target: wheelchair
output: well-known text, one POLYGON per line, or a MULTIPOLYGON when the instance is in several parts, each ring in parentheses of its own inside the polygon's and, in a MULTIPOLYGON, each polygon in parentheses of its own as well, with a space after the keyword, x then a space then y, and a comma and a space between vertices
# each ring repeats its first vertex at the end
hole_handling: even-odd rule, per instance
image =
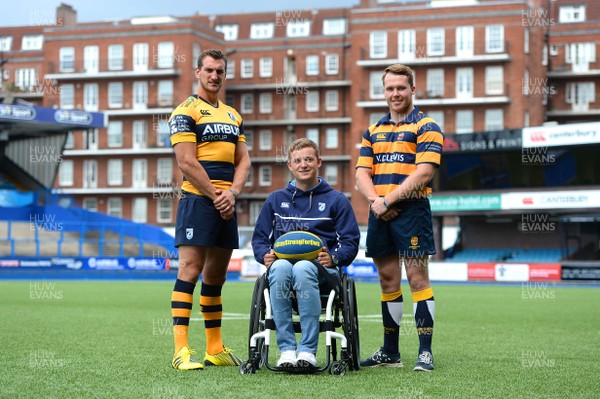
MULTIPOLYGON (((257 278, 254 288, 250 313, 249 329, 248 359, 240 364, 240 374, 254 374, 258 370, 265 367, 272 371, 295 373, 313 373, 328 370, 329 374, 343 376, 347 370, 360 370, 360 344, 356 294, 354 280, 340 271, 340 281, 338 287, 332 288, 327 284, 320 285, 321 299, 321 315, 319 323, 320 332, 325 332, 326 358, 326 363, 320 367, 310 368, 297 367, 293 368, 286 368, 278 367, 269 363, 269 350, 271 343, 271 332, 277 330, 272 316, 268 278, 266 273, 257 278), (340 343, 341 352, 338 360, 337 339, 340 343), (341 327, 344 334, 335 331, 341 327)), ((301 333, 300 323, 295 318, 293 324, 295 333, 301 333)), ((297 303, 293 298, 293 313, 297 315, 297 303)))

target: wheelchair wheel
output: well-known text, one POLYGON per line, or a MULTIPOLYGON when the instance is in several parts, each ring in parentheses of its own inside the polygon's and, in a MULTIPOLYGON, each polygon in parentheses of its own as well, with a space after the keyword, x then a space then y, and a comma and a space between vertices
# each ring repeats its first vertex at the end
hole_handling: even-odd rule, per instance
POLYGON ((360 366, 360 342, 359 335, 358 312, 354 280, 345 275, 344 274, 342 284, 343 312, 343 329, 348 342, 348 350, 352 357, 350 364, 350 370, 359 370, 360 366))
MULTIPOLYGON (((253 353, 250 346, 250 339, 254 334, 262 331, 265 329, 264 324, 266 310, 266 306, 263 292, 266 286, 266 273, 256 279, 252 298, 249 322, 249 330, 248 345, 249 359, 251 359, 257 355, 261 356, 263 354, 264 344, 264 339, 258 339, 256 349, 253 353)), ((265 360, 261 358, 259 366, 260 367, 264 364, 265 360)))

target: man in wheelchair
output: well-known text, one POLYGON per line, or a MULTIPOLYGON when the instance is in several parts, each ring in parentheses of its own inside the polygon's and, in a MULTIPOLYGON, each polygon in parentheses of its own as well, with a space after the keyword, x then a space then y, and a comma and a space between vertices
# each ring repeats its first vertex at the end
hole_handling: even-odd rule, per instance
POLYGON ((265 202, 256 223, 252 241, 252 247, 256 260, 266 266, 278 348, 281 354, 276 366, 283 369, 312 368, 317 366, 316 356, 320 329, 319 318, 321 311, 320 284, 326 283, 339 285, 339 267, 349 265, 357 255, 360 236, 358 225, 349 200, 341 193, 333 189, 318 173, 322 161, 317 144, 305 137, 294 141, 289 148, 287 165, 294 178, 286 188, 271 193, 265 202), (315 260, 291 261, 277 258, 272 248, 275 240, 284 233, 299 230, 310 232, 320 237, 325 244, 315 260), (297 302, 302 337, 297 345, 293 323, 292 304, 294 295, 297 302))

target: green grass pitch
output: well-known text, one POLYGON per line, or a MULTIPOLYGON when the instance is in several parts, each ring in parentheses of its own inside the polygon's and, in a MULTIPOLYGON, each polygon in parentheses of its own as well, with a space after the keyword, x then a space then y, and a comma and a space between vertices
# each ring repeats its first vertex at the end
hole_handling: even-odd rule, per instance
MULTIPOLYGON (((173 348, 169 306, 172 282, 5 282, 0 282, 0 357, 3 369, 0 375, 0 398, 345 398, 597 398, 599 393, 600 319, 598 304, 600 291, 596 288, 566 287, 532 283, 518 286, 462 285, 434 284, 436 312, 433 346, 436 370, 431 373, 413 372, 418 346, 409 294, 405 296, 405 314, 402 322, 400 346, 405 367, 401 369, 384 368, 364 369, 339 377, 324 373, 309 375, 289 375, 260 370, 254 375, 240 375, 238 368, 232 367, 185 372, 170 369, 173 348)), ((223 333, 225 343, 245 358, 247 351, 248 314, 253 282, 228 282, 224 289, 224 310, 223 333)), ((357 283, 362 357, 368 356, 381 345, 382 333, 378 284, 357 283)), ((190 341, 202 357, 204 350, 204 333, 198 304, 195 297, 190 341)), ((276 347, 273 343, 270 361, 276 361, 276 347)))

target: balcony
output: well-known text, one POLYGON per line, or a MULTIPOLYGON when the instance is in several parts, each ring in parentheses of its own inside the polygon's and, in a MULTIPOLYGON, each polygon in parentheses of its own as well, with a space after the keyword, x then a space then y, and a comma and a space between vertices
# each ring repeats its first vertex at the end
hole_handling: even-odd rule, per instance
MULTIPOLYGON (((497 104, 510 104, 510 97, 506 96, 491 96, 481 97, 459 98, 435 98, 429 99, 416 96, 413 101, 415 105, 420 107, 431 106, 451 106, 497 104)), ((356 106, 362 108, 387 108, 388 106, 385 100, 368 100, 364 101, 360 101, 356 102, 356 106)))
POLYGON ((290 94, 297 93, 299 89, 308 88, 348 87, 350 87, 352 82, 349 80, 327 80, 311 82, 304 82, 300 79, 296 80, 283 80, 265 83, 258 83, 236 84, 226 85, 226 90, 231 91, 267 90, 274 90, 283 94, 290 94))
POLYGON ((261 127, 266 126, 293 125, 304 125, 327 124, 348 124, 352 122, 352 117, 333 117, 331 118, 317 118, 295 119, 286 119, 264 120, 255 120, 244 121, 244 127, 257 126, 261 127))
POLYGON ((173 147, 158 147, 156 148, 118 148, 96 149, 86 149, 64 150, 62 155, 65 157, 76 157, 80 156, 84 157, 99 156, 114 156, 137 155, 162 155, 164 154, 173 155, 173 147))
POLYGON ((45 76, 45 79, 62 80, 92 80, 109 79, 132 78, 144 78, 161 77, 180 76, 180 70, 174 67, 166 68, 160 68, 157 66, 136 67, 127 69, 122 65, 113 66, 111 69, 105 68, 101 70, 97 67, 88 67, 76 65, 72 63, 62 63, 50 62, 48 65, 48 72, 45 76))

